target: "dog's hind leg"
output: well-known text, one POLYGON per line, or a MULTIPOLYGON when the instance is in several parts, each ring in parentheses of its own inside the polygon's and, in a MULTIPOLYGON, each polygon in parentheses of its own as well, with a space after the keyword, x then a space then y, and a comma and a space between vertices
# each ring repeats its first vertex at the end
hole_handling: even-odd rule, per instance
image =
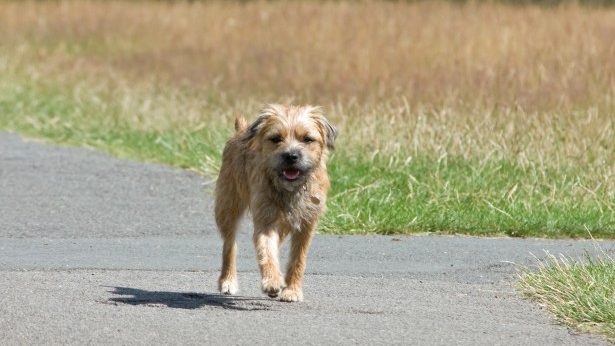
POLYGON ((234 191, 226 191, 228 190, 234 190, 227 185, 220 184, 216 192, 215 215, 216 222, 223 241, 223 248, 221 273, 218 282, 219 291, 223 294, 233 294, 237 293, 238 289, 236 262, 237 245, 235 240, 239 221, 245 210, 246 206, 234 191))

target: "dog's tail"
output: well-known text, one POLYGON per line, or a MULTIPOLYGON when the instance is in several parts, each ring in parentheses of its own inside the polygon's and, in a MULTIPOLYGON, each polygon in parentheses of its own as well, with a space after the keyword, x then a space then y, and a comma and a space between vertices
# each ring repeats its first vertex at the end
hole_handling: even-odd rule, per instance
POLYGON ((244 117, 240 115, 238 115, 235 120, 235 122, 234 126, 237 133, 242 132, 247 128, 247 123, 244 117))

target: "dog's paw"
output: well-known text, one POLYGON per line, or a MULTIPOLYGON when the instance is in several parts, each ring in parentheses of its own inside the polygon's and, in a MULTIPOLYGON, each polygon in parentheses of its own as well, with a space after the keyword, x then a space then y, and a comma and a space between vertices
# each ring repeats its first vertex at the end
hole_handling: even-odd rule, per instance
POLYGON ((290 302, 296 302, 303 301, 303 294, 302 289, 300 289, 284 288, 281 293, 280 295, 280 299, 281 301, 290 302))
POLYGON ((278 278, 271 278, 263 279, 262 282, 262 289, 263 293, 267 294, 269 297, 274 298, 278 296, 280 292, 284 287, 284 282, 282 278, 280 277, 276 277, 278 278))
POLYGON ((222 279, 222 277, 219 281, 219 290, 221 294, 228 295, 233 295, 237 293, 238 291, 238 283, 236 278, 232 278, 222 279))

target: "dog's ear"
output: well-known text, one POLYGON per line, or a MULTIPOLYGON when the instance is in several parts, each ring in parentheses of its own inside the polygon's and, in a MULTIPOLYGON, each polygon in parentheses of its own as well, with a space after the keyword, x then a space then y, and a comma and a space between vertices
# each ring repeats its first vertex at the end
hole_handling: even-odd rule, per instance
POLYGON ((319 120, 320 123, 324 130, 325 137, 325 144, 329 150, 334 150, 335 146, 335 141, 337 137, 338 133, 336 127, 332 125, 329 121, 324 115, 320 115, 319 120))
POLYGON ((258 133, 265 121, 269 116, 269 114, 262 114, 257 117, 257 118, 247 129, 244 134, 243 139, 245 142, 249 141, 255 137, 258 133))
POLYGON ((247 123, 244 117, 239 115, 238 115, 235 120, 235 122, 234 126, 237 133, 243 132, 247 127, 247 123))

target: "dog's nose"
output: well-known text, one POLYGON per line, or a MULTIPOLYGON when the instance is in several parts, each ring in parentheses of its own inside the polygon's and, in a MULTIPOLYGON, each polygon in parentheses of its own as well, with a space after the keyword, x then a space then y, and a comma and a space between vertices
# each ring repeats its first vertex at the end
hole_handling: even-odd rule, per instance
POLYGON ((282 156, 285 162, 290 163, 295 163, 299 160, 300 156, 300 153, 297 151, 291 151, 283 154, 282 156))

